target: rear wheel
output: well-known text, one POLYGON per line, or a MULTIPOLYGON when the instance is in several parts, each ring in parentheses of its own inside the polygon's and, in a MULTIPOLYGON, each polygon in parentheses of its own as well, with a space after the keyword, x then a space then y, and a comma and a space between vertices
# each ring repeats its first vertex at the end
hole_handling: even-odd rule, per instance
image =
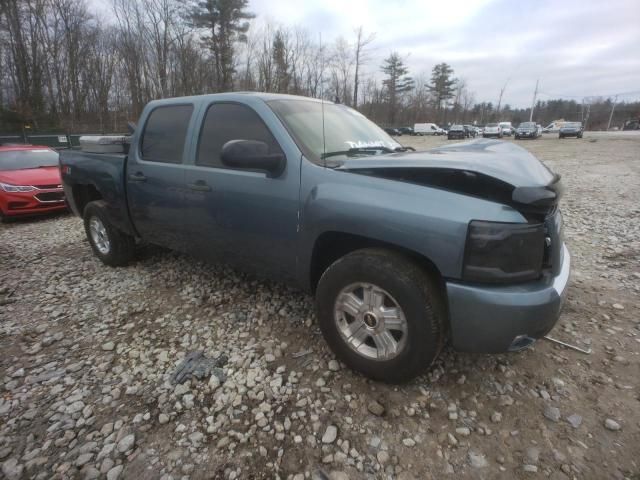
POLYGON ((105 264, 111 266, 121 266, 125 265, 133 258, 135 251, 135 241, 133 237, 122 232, 111 224, 106 213, 106 205, 103 200, 89 202, 85 208, 83 213, 85 230, 88 240, 95 255, 105 264))
POLYGON ((364 249, 353 252, 338 260, 325 271, 320 280, 316 294, 316 303, 320 327, 327 342, 338 358, 350 367, 373 379, 394 383, 407 381, 426 370, 438 356, 444 344, 445 335, 444 328, 445 316, 442 298, 436 281, 404 255, 384 249, 364 249))

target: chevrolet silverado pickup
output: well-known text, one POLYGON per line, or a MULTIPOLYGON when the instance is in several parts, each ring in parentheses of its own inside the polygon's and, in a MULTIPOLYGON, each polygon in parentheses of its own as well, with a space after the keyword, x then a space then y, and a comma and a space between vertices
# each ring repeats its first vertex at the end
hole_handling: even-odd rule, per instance
POLYGON ((108 266, 123 266, 133 259, 137 242, 149 242, 292 284, 315 294, 318 324, 329 346, 344 363, 376 380, 404 382, 428 368, 448 341, 459 351, 491 353, 522 350, 547 333, 558 320, 569 277, 570 257, 563 241, 562 215, 557 207, 562 191, 560 178, 520 146, 494 140, 474 140, 419 152, 403 146, 353 108, 303 97, 260 93, 227 93, 151 101, 145 108, 129 142, 127 153, 62 152, 60 161, 64 190, 72 210, 82 219, 93 253, 108 266))

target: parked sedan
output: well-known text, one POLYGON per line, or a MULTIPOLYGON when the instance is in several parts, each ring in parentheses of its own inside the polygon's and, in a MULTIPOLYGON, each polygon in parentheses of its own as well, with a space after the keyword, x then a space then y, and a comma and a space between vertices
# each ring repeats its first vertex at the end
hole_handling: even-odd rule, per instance
POLYGON ((405 126, 407 127, 400 127, 396 130, 400 131, 401 134, 406 135, 411 135, 411 136, 415 135, 415 133, 412 127, 411 127, 405 126))
POLYGON ((559 129, 559 139, 569 137, 583 138, 583 134, 584 128, 581 122, 567 122, 559 129))
POLYGON ((0 146, 0 219, 39 214, 64 210, 67 208, 63 191, 58 161, 58 153, 46 147, 27 145, 18 146, 0 146))
POLYGON ((447 137, 449 140, 454 139, 465 139, 467 136, 466 130, 465 130, 464 126, 460 125, 454 125, 449 128, 448 132, 447 137))
POLYGON ((394 128, 384 128, 384 131, 388 134, 392 136, 402 136, 402 132, 398 129, 394 128))
POLYGON ((538 138, 538 128, 535 122, 522 122, 515 131, 515 139, 528 138, 534 139, 538 138))
POLYGON ((483 133, 483 137, 487 138, 489 137, 493 137, 502 138, 503 135, 502 128, 499 124, 495 123, 488 123, 484 128, 483 133))

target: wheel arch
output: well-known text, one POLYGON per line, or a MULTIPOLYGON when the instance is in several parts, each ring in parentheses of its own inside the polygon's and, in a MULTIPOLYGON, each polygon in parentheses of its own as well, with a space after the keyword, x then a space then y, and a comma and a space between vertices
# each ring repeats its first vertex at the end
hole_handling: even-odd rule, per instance
POLYGON ((86 205, 92 201, 102 200, 103 196, 97 188, 92 184, 76 184, 72 186, 72 195, 77 215, 81 217, 83 216, 86 205))
POLYGON ((338 231, 326 231, 318 236, 313 246, 309 271, 309 285, 311 292, 315 293, 320 278, 329 266, 338 259, 354 251, 366 248, 383 248, 400 253, 417 262, 421 268, 431 275, 437 283, 442 295, 446 295, 444 278, 435 263, 428 257, 420 253, 393 243, 354 234, 338 231))

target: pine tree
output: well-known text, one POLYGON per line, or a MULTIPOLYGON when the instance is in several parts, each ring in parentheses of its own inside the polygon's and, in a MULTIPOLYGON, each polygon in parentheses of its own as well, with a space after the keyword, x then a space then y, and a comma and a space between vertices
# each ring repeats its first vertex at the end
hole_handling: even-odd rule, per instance
POLYGON ((382 81, 385 88, 386 99, 389 107, 388 117, 390 125, 395 124, 398 106, 404 93, 409 91, 414 88, 414 80, 408 76, 408 69, 404 64, 403 60, 397 52, 393 52, 385 59, 381 68, 382 72, 386 74, 386 78, 382 81))
POLYGON ((201 38, 204 44, 209 48, 213 55, 215 63, 214 67, 217 91, 228 91, 233 89, 234 59, 234 43, 240 41, 246 41, 246 33, 249 28, 249 22, 255 15, 247 11, 248 0, 199 0, 193 4, 190 14, 190 19, 194 26, 208 30, 201 38))
POLYGON ((272 50, 273 59, 275 66, 275 88, 277 93, 288 93, 290 80, 289 69, 285 42, 283 32, 279 29, 275 35, 272 50))
POLYGON ((455 93, 456 79, 452 77, 453 73, 453 69, 446 63, 440 63, 433 67, 430 83, 426 85, 428 89, 432 94, 438 115, 439 119, 445 102, 454 97, 455 93))

